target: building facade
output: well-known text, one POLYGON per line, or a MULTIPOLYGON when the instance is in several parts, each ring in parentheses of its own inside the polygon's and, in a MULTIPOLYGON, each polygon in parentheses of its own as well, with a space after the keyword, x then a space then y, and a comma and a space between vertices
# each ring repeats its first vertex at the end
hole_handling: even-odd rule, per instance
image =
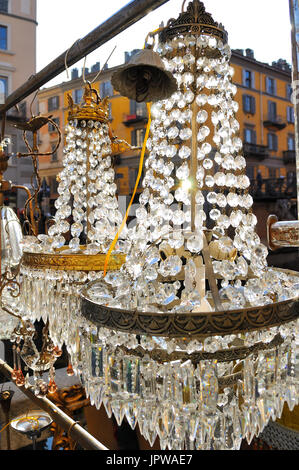
MULTIPOLYGON (((239 105, 237 118, 240 123, 240 134, 244 143, 244 155, 247 161, 247 173, 252 182, 252 192, 257 201, 276 201, 282 198, 293 200, 296 196, 294 109, 291 100, 291 70, 289 65, 282 60, 270 65, 255 61, 253 50, 233 50, 231 65, 235 69, 234 82, 237 87, 236 99, 239 105)), ((131 196, 134 187, 138 170, 139 157, 144 138, 147 121, 147 112, 145 104, 140 104, 121 96, 112 89, 111 78, 116 68, 103 70, 93 85, 100 93, 101 98, 110 97, 110 122, 114 135, 129 142, 135 149, 115 157, 114 162, 119 195, 131 196)), ((73 68, 71 80, 54 87, 42 90, 39 94, 39 105, 41 114, 50 113, 61 128, 62 132, 67 121, 67 94, 71 93, 75 102, 79 103, 82 97, 83 82, 77 70, 73 68)), ((40 164, 41 175, 50 187, 52 200, 56 199, 56 175, 62 168, 62 145, 55 156, 41 159, 40 164)), ((49 129, 43 128, 40 134, 41 141, 46 148, 53 148, 58 137, 49 129)), ((96 68, 85 76, 91 83, 97 75, 99 63, 96 68)), ((126 52, 125 61, 130 60, 130 54, 126 52)))
MULTIPOLYGON (((36 29, 37 25, 36 16, 36 0, 0 0, 0 104, 3 104, 8 96, 26 81, 32 75, 36 72, 36 29)), ((6 122, 5 135, 10 138, 11 144, 7 150, 9 154, 15 155, 18 152, 25 153, 27 149, 23 140, 23 133, 14 126, 19 123, 28 119, 32 110, 34 110, 35 103, 31 105, 33 97, 30 96, 16 107, 9 110, 6 116, 6 122)), ((16 184, 31 186, 31 178, 33 170, 31 159, 27 158, 18 159, 13 155, 9 160, 8 170, 5 174, 5 178, 16 184)), ((27 197, 26 193, 21 190, 16 193, 12 193, 12 198, 11 205, 22 208, 27 197)))

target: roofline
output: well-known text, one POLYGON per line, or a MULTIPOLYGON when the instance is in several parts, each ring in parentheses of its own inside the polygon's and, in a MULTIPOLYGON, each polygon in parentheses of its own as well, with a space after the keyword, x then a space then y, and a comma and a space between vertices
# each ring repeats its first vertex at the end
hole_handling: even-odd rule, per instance
MULTIPOLYGON (((289 80, 290 80, 291 76, 291 70, 290 72, 278 69, 271 65, 256 60, 256 59, 245 56, 235 50, 232 50, 231 64, 245 63, 250 64, 252 68, 263 69, 263 71, 268 70, 272 75, 289 80)), ((61 88, 61 92, 74 88, 78 85, 82 86, 82 74, 80 77, 73 79, 68 80, 52 86, 43 88, 39 91, 38 96, 40 96, 45 93, 52 90, 61 88)), ((124 64, 122 64, 103 70, 100 75, 101 79, 119 69, 124 64)), ((95 78, 99 71, 87 74, 85 78, 91 82, 95 78)))

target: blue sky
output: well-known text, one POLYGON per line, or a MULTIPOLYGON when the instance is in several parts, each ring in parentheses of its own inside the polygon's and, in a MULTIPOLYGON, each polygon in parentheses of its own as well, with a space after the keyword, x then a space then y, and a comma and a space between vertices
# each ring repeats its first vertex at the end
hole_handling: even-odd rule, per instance
MULTIPOLYGON (((204 0, 205 5, 208 12, 212 13, 215 20, 224 24, 229 35, 229 43, 232 48, 244 49, 249 48, 254 50, 256 59, 263 62, 269 63, 282 57, 291 63, 291 33, 288 0, 214 0, 204 0)), ((55 0, 48 2, 44 0, 37 0, 37 72, 51 61, 71 47, 76 40, 82 38, 92 30, 127 4, 130 0, 55 0)), ((123 62, 124 52, 143 47, 146 34, 159 26, 162 21, 167 22, 169 18, 178 16, 182 5, 182 0, 170 0, 166 4, 150 14, 140 21, 88 56, 86 60, 86 67, 90 67, 97 62, 104 63, 116 45, 116 48, 109 62, 109 66, 119 65, 123 62)), ((67 75, 64 73, 50 82, 47 86, 67 80, 67 75)), ((82 68, 84 62, 80 61, 75 67, 82 68)))

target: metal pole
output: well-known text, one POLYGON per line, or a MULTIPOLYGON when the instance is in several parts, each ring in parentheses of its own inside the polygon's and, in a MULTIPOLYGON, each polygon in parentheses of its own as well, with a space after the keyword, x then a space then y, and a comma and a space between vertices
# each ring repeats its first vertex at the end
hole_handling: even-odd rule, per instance
POLYGON ((292 69, 293 93, 294 100, 293 98, 295 121, 295 135, 296 157, 296 166, 297 188, 297 206, 298 220, 299 218, 299 110, 297 94, 297 90, 299 86, 299 46, 297 43, 297 38, 299 40, 299 9, 298 0, 289 0, 290 17, 291 21, 292 30, 291 34, 292 46, 292 60, 293 64, 292 69))
MULTIPOLYGON (((110 450, 98 441, 76 422, 72 419, 47 398, 38 398, 29 388, 27 389, 23 386, 19 386, 18 389, 23 393, 35 404, 50 415, 54 422, 64 429, 73 440, 81 445, 85 450, 110 450)), ((0 358, 0 370, 10 381, 13 369, 3 361, 0 358)))
MULTIPOLYGON (((148 14, 169 1, 170 0, 134 0, 92 31, 53 61, 38 73, 32 76, 22 85, 10 95, 7 98, 5 103, 0 108, 0 114, 4 114, 8 110, 37 90, 42 86, 61 73, 65 70, 65 60, 67 55, 67 65, 70 66, 74 64, 137 22, 148 14)), ((96 12, 91 13, 96 14, 96 12)))

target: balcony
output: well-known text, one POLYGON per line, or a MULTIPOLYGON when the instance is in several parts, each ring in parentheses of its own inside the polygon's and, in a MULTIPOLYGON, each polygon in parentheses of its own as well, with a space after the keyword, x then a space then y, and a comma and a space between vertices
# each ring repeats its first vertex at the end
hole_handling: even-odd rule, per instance
POLYGON ((288 199, 292 199, 297 197, 297 184, 295 175, 289 177, 271 178, 260 181, 255 179, 251 180, 250 193, 255 200, 267 200, 288 199))
POLYGON ((134 124, 139 123, 147 122, 148 118, 146 111, 135 114, 128 115, 124 115, 123 120, 123 124, 128 127, 134 124))
POLYGON ((295 150, 288 150, 283 152, 283 160, 285 165, 293 164, 294 166, 296 163, 296 157, 295 150))
POLYGON ((277 130, 280 130, 284 129, 287 125, 286 121, 284 118, 273 113, 268 113, 264 118, 264 127, 269 128, 273 128, 277 130))
POLYGON ((268 148, 267 146, 254 144, 248 143, 244 143, 244 156, 247 157, 254 157, 260 159, 258 160, 263 160, 268 157, 268 148))

